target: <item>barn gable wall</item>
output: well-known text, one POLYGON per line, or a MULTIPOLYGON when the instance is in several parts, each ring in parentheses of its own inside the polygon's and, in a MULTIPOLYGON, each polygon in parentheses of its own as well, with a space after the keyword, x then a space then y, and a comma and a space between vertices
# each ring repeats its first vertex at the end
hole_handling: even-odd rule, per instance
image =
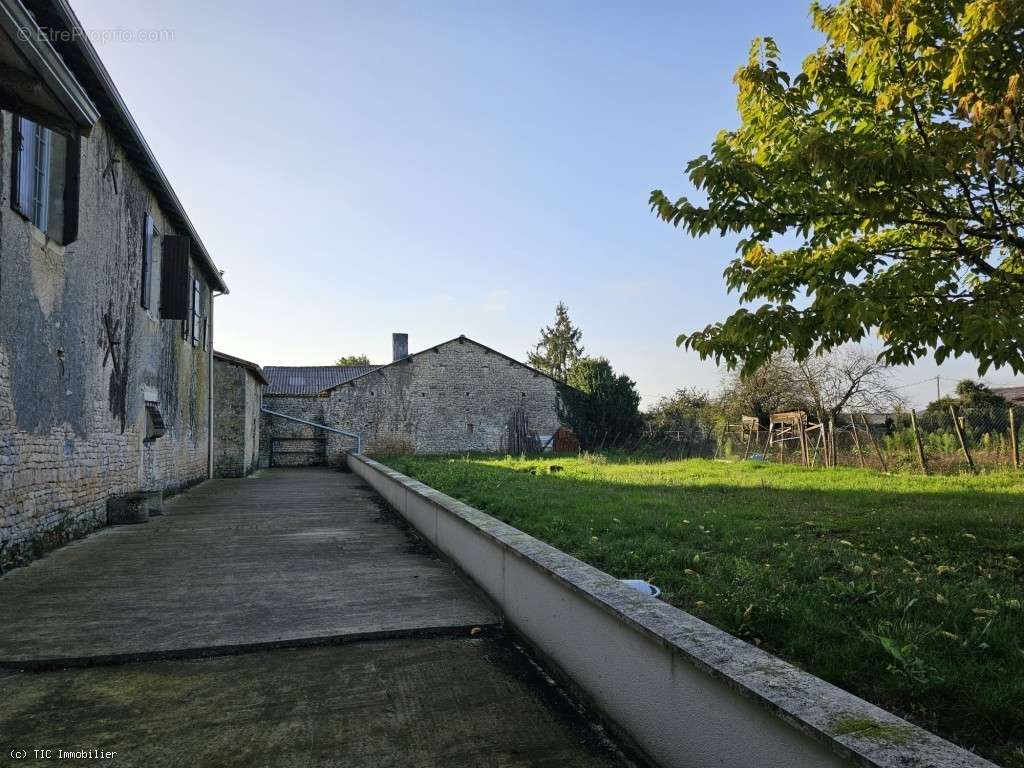
MULTIPOLYGON (((458 339, 425 351, 347 382, 318 397, 267 396, 265 407, 361 435, 366 453, 409 452, 435 454, 466 452, 499 452, 507 449, 507 422, 519 407, 526 413, 530 430, 547 437, 559 427, 556 384, 552 379, 470 340, 458 339)), ((323 432, 274 417, 264 417, 264 457, 268 456, 268 442, 273 436, 322 437, 323 432)), ((340 449, 350 447, 353 441, 340 435, 327 435, 327 455, 335 457, 340 449)))

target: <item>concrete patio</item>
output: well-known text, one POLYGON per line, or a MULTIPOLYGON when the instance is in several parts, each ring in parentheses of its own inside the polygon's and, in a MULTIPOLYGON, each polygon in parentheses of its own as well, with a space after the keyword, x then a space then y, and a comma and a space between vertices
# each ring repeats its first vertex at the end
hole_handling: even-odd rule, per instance
POLYGON ((446 564, 413 546, 408 536, 380 511, 373 492, 352 475, 318 469, 266 470, 247 479, 210 481, 167 502, 164 515, 145 524, 109 528, 0 578, 0 665, 41 667, 108 660, 125 660, 284 644, 432 632, 467 634, 472 627, 496 624, 496 612, 446 564))
POLYGON ((29 752, 20 765, 33 765, 33 749, 97 749, 117 751, 116 759, 75 761, 95 765, 577 766, 621 765, 617 751, 589 728, 501 633, 495 609, 461 575, 404 531, 356 476, 323 469, 265 470, 248 479, 211 481, 167 503, 164 515, 142 525, 110 528, 0 578, 0 742, 4 762, 19 748, 29 752))

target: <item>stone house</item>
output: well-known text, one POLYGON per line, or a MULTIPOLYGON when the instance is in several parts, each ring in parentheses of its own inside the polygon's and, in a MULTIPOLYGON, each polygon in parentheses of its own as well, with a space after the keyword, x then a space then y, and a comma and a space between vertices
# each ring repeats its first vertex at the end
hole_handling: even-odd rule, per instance
POLYGON ((268 383, 258 364, 214 350, 214 411, 213 446, 214 461, 213 474, 217 477, 239 477, 247 475, 257 468, 259 460, 259 438, 263 387, 268 383))
POLYGON ((53 0, 0 0, 0 263, 0 567, 103 523, 108 499, 140 491, 176 491, 211 475, 213 458, 211 429, 213 298, 228 288, 75 16, 64 2, 53 0))
POLYGON ((393 361, 386 365, 363 367, 305 367, 265 366, 268 385, 264 393, 264 407, 270 411, 350 433, 344 436, 264 412, 261 456, 265 464, 319 463, 325 458, 336 459, 342 449, 352 449, 357 434, 366 452, 410 452, 436 454, 463 452, 497 452, 508 450, 510 420, 521 419, 543 444, 559 429, 558 383, 548 375, 463 335, 409 355, 407 334, 393 334, 393 361))

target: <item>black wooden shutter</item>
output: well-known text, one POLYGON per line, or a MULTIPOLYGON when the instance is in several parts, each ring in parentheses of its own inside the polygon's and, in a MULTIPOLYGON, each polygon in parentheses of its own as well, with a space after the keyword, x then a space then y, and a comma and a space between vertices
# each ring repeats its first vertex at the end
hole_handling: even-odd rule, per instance
POLYGON ((16 114, 13 119, 13 132, 12 139, 13 143, 11 168, 12 174, 11 182, 12 190, 12 208, 28 216, 25 202, 27 191, 22 187, 21 168, 24 161, 24 147, 25 139, 22 129, 22 118, 16 114))
POLYGON ((80 163, 81 145, 80 138, 76 131, 67 137, 65 171, 63 244, 68 244, 77 239, 79 226, 80 172, 80 163))
POLYGON ((160 318, 188 322, 190 314, 190 300, 191 288, 189 271, 190 263, 190 240, 187 236, 177 235, 164 235, 161 239, 161 271, 160 318))
POLYGON ((141 306, 146 309, 150 308, 151 302, 152 260, 153 219, 147 211, 144 219, 143 238, 141 300, 141 306))

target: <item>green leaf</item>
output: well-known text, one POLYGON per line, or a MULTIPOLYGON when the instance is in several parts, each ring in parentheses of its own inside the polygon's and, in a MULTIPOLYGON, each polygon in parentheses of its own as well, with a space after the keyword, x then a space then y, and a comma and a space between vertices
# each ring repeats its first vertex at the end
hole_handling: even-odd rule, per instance
POLYGON ((739 127, 715 135, 707 152, 686 165, 690 181, 703 195, 699 205, 682 198, 671 204, 658 189, 649 196, 653 212, 691 237, 734 237, 741 259, 725 268, 725 286, 744 303, 764 305, 753 318, 741 307, 721 322, 677 337, 677 345, 696 350, 701 357, 751 369, 782 348, 830 349, 879 330, 884 338, 883 362, 903 365, 932 353, 937 361, 968 354, 977 358, 980 372, 1000 365, 1024 373, 1024 251, 1015 226, 1024 215, 1019 194, 1019 80, 1024 51, 1019 14, 995 12, 988 2, 882 3, 837 0, 833 6, 812 9, 812 18, 826 39, 793 77, 782 69, 779 48, 769 36, 752 41, 748 63, 737 72, 739 127), (767 247, 781 241, 789 250, 773 251, 767 247))

